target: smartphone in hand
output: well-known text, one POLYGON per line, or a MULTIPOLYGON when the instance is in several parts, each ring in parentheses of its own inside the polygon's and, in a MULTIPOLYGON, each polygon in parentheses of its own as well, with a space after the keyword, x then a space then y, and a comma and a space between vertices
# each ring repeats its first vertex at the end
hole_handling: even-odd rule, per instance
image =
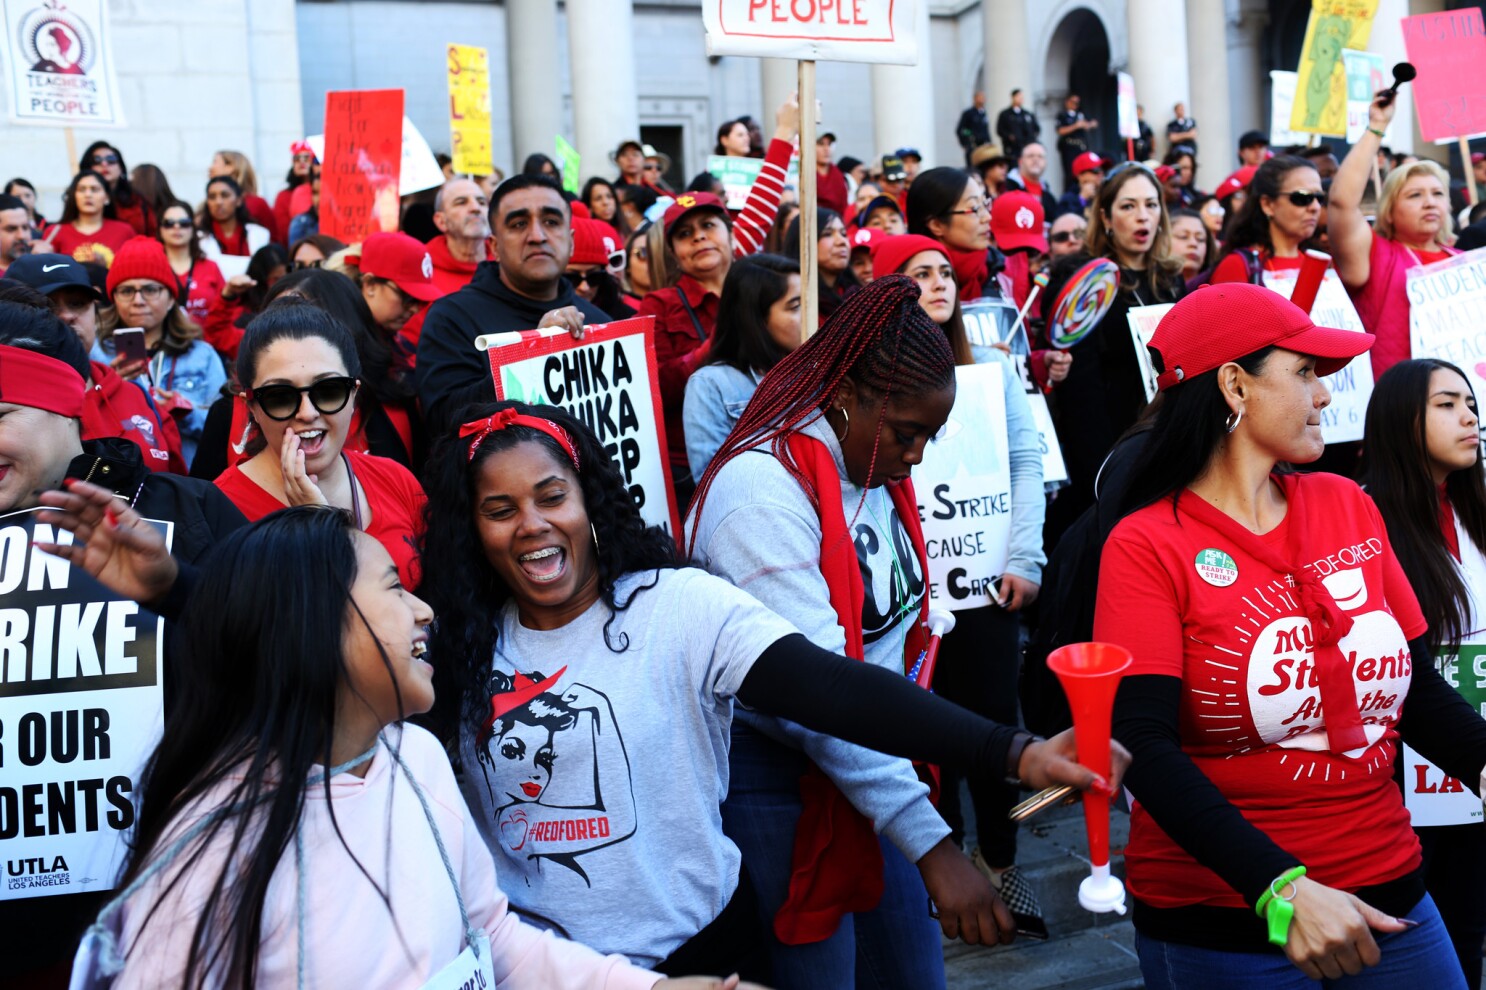
POLYGON ((131 364, 137 362, 148 364, 149 357, 144 330, 135 328, 119 328, 114 331, 112 335, 117 353, 124 362, 131 364))

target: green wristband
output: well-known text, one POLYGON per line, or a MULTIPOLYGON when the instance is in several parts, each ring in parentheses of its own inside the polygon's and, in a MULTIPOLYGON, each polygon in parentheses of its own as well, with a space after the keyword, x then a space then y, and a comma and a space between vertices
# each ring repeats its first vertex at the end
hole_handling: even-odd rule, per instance
POLYGON ((1386 137, 1385 132, 1369 126, 1366 131, 1377 136, 1381 139, 1386 137))
POLYGON ((1297 866, 1287 871, 1272 881, 1268 889, 1261 896, 1255 906, 1256 913, 1268 923, 1268 941, 1272 944, 1283 947, 1287 943, 1289 929, 1294 917, 1294 908, 1291 902, 1295 895, 1293 889, 1288 899, 1281 892, 1287 886, 1293 886, 1295 882, 1306 874, 1305 866, 1297 866))

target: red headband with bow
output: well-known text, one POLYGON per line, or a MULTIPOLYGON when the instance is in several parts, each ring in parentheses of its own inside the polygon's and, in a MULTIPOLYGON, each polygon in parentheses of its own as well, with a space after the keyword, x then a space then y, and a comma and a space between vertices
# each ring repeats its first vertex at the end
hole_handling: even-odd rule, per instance
POLYGON ((491 434, 513 425, 529 427, 544 433, 553 438, 567 453, 576 469, 581 469, 579 454, 569 434, 559 425, 547 419, 522 414, 509 407, 487 418, 466 423, 460 427, 459 437, 474 436, 469 449, 468 459, 472 461, 480 445, 491 434))

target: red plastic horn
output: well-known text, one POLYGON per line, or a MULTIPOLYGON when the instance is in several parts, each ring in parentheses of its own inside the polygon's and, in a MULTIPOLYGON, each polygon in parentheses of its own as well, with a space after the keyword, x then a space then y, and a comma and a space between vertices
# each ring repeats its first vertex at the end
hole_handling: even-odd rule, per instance
MULTIPOLYGON (((1047 665, 1057 676, 1070 703, 1075 730, 1079 763, 1108 779, 1111 771, 1110 749, 1112 708, 1120 678, 1134 661, 1129 651, 1113 644, 1091 642, 1067 645, 1054 651, 1047 657, 1047 665)), ((1092 872, 1080 884, 1079 901, 1085 909, 1098 913, 1125 913, 1125 890, 1119 879, 1111 875, 1109 847, 1109 798, 1085 790, 1083 798, 1092 872)))
POLYGON ((1291 297, 1291 303, 1310 314, 1325 274, 1331 263, 1331 256, 1315 250, 1306 250, 1302 256, 1301 265, 1291 297))

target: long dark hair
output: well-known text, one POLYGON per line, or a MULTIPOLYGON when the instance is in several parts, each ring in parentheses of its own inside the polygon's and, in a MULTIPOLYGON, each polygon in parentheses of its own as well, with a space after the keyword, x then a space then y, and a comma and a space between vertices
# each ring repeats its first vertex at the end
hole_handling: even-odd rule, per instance
MULTIPOLYGON (((1398 362, 1377 380, 1367 408, 1361 480, 1383 517, 1392 546, 1427 621, 1431 648, 1454 648, 1470 630, 1466 625, 1471 612, 1469 591, 1445 543, 1440 524, 1440 494, 1433 481, 1428 450, 1426 424, 1432 374, 1438 370, 1454 372, 1469 384, 1469 379, 1457 366, 1431 357, 1398 362)), ((1479 451, 1473 467, 1449 473, 1443 486, 1457 520, 1476 547, 1486 552, 1486 486, 1479 451)))
MULTIPOLYGON (((1182 492, 1206 470, 1226 432, 1226 423, 1231 411, 1224 398, 1218 380, 1219 367, 1170 387, 1158 398, 1159 405, 1148 439, 1131 474, 1132 479, 1120 507, 1120 515, 1124 516, 1169 495, 1174 496, 1173 509, 1182 492)), ((1271 346, 1233 360, 1248 374, 1258 376, 1275 348, 1271 346)), ((1148 349, 1158 374, 1164 372, 1165 364, 1158 350, 1148 349)))
POLYGON ((355 282, 345 274, 321 268, 308 268, 288 273, 270 289, 265 299, 265 308, 281 299, 300 298, 326 312, 350 334, 359 363, 364 387, 357 400, 366 404, 367 399, 380 404, 407 402, 416 396, 411 382, 390 375, 394 355, 386 335, 377 324, 355 282))
MULTIPOLYGON (((840 308, 848 291, 857 288, 860 284, 849 264, 838 276, 837 283, 833 288, 825 281, 823 273, 818 272, 818 310, 821 317, 828 317, 840 308)), ((800 219, 798 213, 790 222, 780 253, 790 257, 799 257, 800 219)), ((825 207, 817 207, 816 220, 817 242, 830 223, 842 219, 835 211, 825 207)))
POLYGON ((120 176, 111 188, 106 181, 104 185, 109 192, 111 201, 119 206, 129 207, 135 203, 136 194, 131 184, 129 170, 120 150, 106 141, 98 140, 89 145, 82 154, 78 164, 79 172, 94 170, 91 161, 94 154, 101 149, 105 149, 115 154, 119 160, 120 176))
POLYGON ((539 153, 534 153, 527 156, 521 170, 521 174, 546 176, 561 182, 561 171, 549 156, 539 153), (547 171, 549 167, 551 171, 547 171))
POLYGON ((623 227, 622 216, 618 195, 613 184, 603 177, 595 176, 587 180, 583 186, 579 198, 584 205, 589 208, 591 216, 595 219, 602 219, 593 212, 592 197, 594 190, 600 187, 607 188, 613 198, 615 206, 615 215, 612 221, 605 221, 613 223, 620 228, 620 233, 628 235, 629 231, 623 227))
MULTIPOLYGON (((451 747, 459 738, 459 724, 479 724, 489 713, 489 695, 485 689, 497 640, 497 616, 513 595, 487 559, 477 525, 473 494, 480 467, 490 456, 525 442, 539 444, 560 464, 572 463, 565 451, 547 434, 527 427, 511 426, 485 436, 472 460, 469 452, 472 439, 449 431, 436 442, 427 462, 423 481, 428 497, 421 554, 439 565, 427 568, 419 590, 440 617, 433 632, 432 649, 446 660, 440 666, 432 728, 451 747)), ((560 407, 507 402, 468 405, 454 418, 456 423, 485 419, 506 408, 552 421, 566 431, 576 447, 581 468, 577 471, 586 512, 595 536, 600 596, 612 613, 603 630, 608 649, 622 653, 628 646, 627 636, 610 637, 612 621, 649 583, 624 600, 617 599, 615 585, 625 574, 677 567, 675 539, 661 528, 647 525, 611 456, 587 427, 560 407)))
POLYGON ((971 178, 970 173, 964 169, 952 167, 936 167, 918 173, 909 189, 906 203, 908 232, 939 239, 929 228, 929 220, 945 221, 961 199, 971 178))
POLYGON ((1272 255, 1273 245, 1270 233, 1270 221, 1262 209, 1261 201, 1262 197, 1277 198, 1285 177, 1289 172, 1302 168, 1314 170, 1314 164, 1306 159, 1288 155, 1281 155, 1266 161, 1257 169, 1248 187, 1244 203, 1226 226, 1224 244, 1218 263, 1237 250, 1258 248, 1272 255))
POLYGON ((242 294, 242 306, 250 313, 260 312, 267 302, 267 295, 270 290, 269 277, 275 268, 289 268, 289 257, 287 251, 279 244, 269 243, 255 251, 248 262, 246 274, 256 282, 242 294))
POLYGON ((165 173, 157 166, 151 163, 142 163, 134 169, 133 180, 136 184, 134 190, 150 207, 158 218, 167 206, 171 205, 179 199, 172 191, 165 173))
MULTIPOLYGON (((764 380, 697 484, 690 513, 699 520, 710 488, 723 465, 746 450, 767 445, 814 506, 831 493, 819 493, 788 450, 789 437, 803 424, 820 414, 834 399, 842 380, 849 377, 861 390, 881 400, 883 415, 892 396, 919 396, 955 385, 955 361, 946 336, 919 304, 920 288, 910 277, 895 274, 876 279, 853 295, 817 332, 777 364, 764 380)), ((694 549, 695 529, 687 551, 694 549)), ((875 468, 876 448, 868 474, 875 468)), ((881 422, 872 428, 880 434, 881 422)))
MULTIPOLYGON (((366 622, 350 593, 358 571, 351 523, 342 511, 306 505, 282 510, 227 536, 215 550, 184 615, 177 640, 182 660, 162 739, 144 772, 137 827, 119 887, 126 887, 148 866, 183 815, 228 808, 177 857, 179 865, 140 927, 144 930, 173 891, 184 897, 190 874, 212 846, 229 848, 229 862, 213 880, 198 913, 181 985, 202 986, 219 975, 227 986, 255 985, 265 903, 272 878, 300 824, 310 772, 329 757, 335 736, 337 700, 348 677, 345 654, 348 616, 353 610, 366 622), (212 794, 211 808, 199 803, 212 794)), ((328 778, 316 785, 324 788, 333 824, 336 813, 328 778)), ((357 860, 357 864, 391 911, 389 898, 357 860)), ((386 652, 381 653, 396 694, 398 685, 386 652)))
MULTIPOLYGON (((208 195, 213 184, 222 184, 228 186, 238 199, 234 216, 239 228, 245 234, 247 226, 253 222, 245 204, 243 188, 230 176, 223 175, 211 178, 206 185, 208 195)), ((203 203, 197 217, 197 228, 207 236, 215 236, 213 229, 214 220, 205 199, 203 203)))
POLYGON ((744 118, 738 118, 727 121, 720 125, 717 131, 714 155, 720 156, 729 154, 722 142, 735 126, 742 125, 748 130, 748 120, 744 118))
POLYGON ((103 216, 107 219, 118 219, 114 204, 114 197, 103 177, 97 172, 86 169, 76 173, 63 194, 63 210, 58 223, 63 225, 75 223, 80 215, 76 203, 76 190, 81 181, 88 178, 96 180, 105 191, 107 200, 103 209, 103 216))
POLYGON ((753 254, 740 259, 732 265, 725 280, 719 303, 718 316, 707 363, 728 365, 747 374, 768 372, 787 355, 770 336, 767 327, 770 308, 788 293, 789 275, 799 275, 799 264, 791 258, 770 254, 753 254))
POLYGON ((1200 213, 1195 209, 1190 209, 1183 206, 1170 210, 1170 218, 1173 224, 1178 219, 1190 219, 1195 220, 1201 225, 1204 241, 1204 250, 1202 259, 1198 268, 1199 273, 1210 271, 1214 266, 1214 237, 1207 228, 1200 213))

